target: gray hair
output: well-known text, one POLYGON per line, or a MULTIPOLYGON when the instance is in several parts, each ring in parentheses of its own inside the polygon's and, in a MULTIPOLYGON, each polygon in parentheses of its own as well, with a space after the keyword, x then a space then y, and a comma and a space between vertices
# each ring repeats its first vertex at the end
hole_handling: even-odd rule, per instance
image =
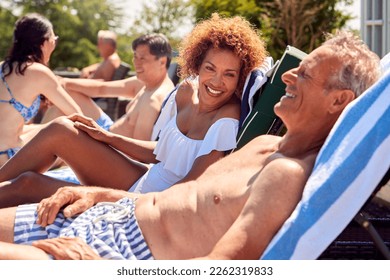
POLYGON ((97 35, 98 41, 99 39, 112 45, 112 47, 116 48, 117 44, 117 36, 115 32, 108 30, 99 30, 97 35))
POLYGON ((329 78, 327 90, 332 89, 348 89, 354 92, 356 97, 360 95, 368 88, 378 80, 381 75, 380 60, 378 56, 368 48, 368 46, 357 36, 350 32, 344 31, 337 31, 334 35, 330 34, 326 35, 327 40, 321 45, 324 46, 330 47, 334 52, 335 57, 341 62, 341 71, 329 78))

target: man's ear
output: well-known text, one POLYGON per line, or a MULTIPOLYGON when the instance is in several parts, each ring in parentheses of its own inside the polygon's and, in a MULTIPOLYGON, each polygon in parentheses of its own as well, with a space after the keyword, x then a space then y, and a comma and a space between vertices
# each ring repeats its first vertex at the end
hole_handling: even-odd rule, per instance
POLYGON ((167 57, 160 57, 160 62, 161 66, 165 67, 167 62, 167 57))
POLYGON ((355 99, 355 95, 353 91, 346 89, 342 90, 337 90, 337 92, 335 94, 335 98, 332 105, 329 109, 330 113, 334 113, 341 112, 349 103, 355 99))

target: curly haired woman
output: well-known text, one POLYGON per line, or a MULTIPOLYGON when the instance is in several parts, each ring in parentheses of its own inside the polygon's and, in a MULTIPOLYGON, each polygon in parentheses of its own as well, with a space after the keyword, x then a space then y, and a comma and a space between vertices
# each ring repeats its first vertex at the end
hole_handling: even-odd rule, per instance
POLYGON ((250 23, 241 17, 224 18, 214 13, 211 18, 200 22, 183 41, 180 50, 179 62, 181 67, 181 77, 185 80, 179 87, 174 97, 176 110, 173 116, 161 130, 158 141, 143 141, 129 138, 100 129, 92 120, 81 116, 60 118, 43 130, 24 147, 16 156, 0 169, 0 206, 4 207, 23 203, 36 202, 52 194, 60 187, 69 184, 46 176, 39 173, 47 170, 58 156, 62 158, 73 170, 82 184, 107 187, 144 193, 152 191, 161 191, 176 183, 196 179, 209 165, 223 157, 227 151, 235 148, 240 110, 240 98, 245 80, 250 71, 262 64, 267 55, 264 43, 250 23))

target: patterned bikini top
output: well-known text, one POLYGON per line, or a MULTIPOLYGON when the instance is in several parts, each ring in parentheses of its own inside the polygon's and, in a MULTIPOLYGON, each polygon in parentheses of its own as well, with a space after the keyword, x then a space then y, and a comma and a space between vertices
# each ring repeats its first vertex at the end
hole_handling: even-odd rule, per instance
POLYGON ((0 103, 8 103, 12 105, 21 115, 24 119, 25 122, 27 122, 33 118, 38 112, 40 105, 41 100, 40 95, 34 100, 33 104, 29 107, 27 107, 15 99, 7 83, 0 67, 0 76, 2 80, 10 95, 11 99, 7 100, 1 100, 0 98, 0 103))

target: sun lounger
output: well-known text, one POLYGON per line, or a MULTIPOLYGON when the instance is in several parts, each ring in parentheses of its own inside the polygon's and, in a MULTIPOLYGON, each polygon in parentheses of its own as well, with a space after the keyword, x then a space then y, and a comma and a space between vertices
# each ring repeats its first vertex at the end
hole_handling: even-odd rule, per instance
MULTIPOLYGON (((103 98, 105 97, 101 98, 95 98, 94 100, 97 104, 112 120, 114 120, 118 119, 118 104, 119 100, 117 97, 103 98)), ((111 80, 113 81, 116 80, 120 80, 124 79, 128 76, 130 69, 131 71, 131 66, 128 64, 122 61, 120 65, 115 71, 111 80)))
POLYGON ((390 193, 390 181, 390 168, 368 200, 354 218, 338 236, 325 250, 318 258, 321 260, 374 260, 385 259, 390 260, 390 202, 388 193, 384 198, 380 197, 382 192, 390 193))

